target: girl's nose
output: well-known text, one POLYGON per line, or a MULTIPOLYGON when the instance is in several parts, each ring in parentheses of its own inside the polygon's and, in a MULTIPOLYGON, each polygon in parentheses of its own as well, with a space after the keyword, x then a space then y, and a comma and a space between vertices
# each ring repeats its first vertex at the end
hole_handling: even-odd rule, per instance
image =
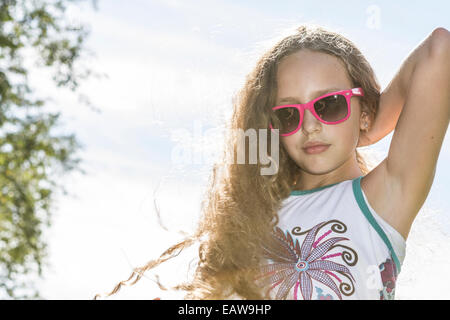
POLYGON ((302 128, 305 132, 309 132, 316 131, 321 128, 322 123, 312 114, 310 110, 304 110, 304 112, 302 124, 302 128))

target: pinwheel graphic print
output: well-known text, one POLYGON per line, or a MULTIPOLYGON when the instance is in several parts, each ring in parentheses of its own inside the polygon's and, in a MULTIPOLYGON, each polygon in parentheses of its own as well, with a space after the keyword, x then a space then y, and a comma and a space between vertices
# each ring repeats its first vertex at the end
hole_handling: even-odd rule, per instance
MULTIPOLYGON (((344 237, 333 237, 325 240, 326 237, 331 234, 333 230, 329 230, 316 240, 316 235, 321 228, 332 221, 320 223, 308 231, 300 247, 299 240, 294 240, 289 232, 284 233, 280 228, 276 227, 273 233, 273 241, 270 242, 263 246, 265 256, 272 262, 260 267, 261 274, 258 280, 262 286, 269 286, 268 292, 277 287, 278 289, 275 299, 285 299, 291 289, 294 288, 293 296, 296 301, 298 298, 298 288, 304 300, 311 300, 313 291, 313 281, 317 281, 331 289, 341 300, 343 292, 347 296, 354 292, 354 280, 349 270, 345 265, 329 260, 332 258, 342 256, 342 251, 331 253, 330 250, 338 246, 337 243, 348 239, 344 237), (344 282, 337 274, 346 277, 350 283, 344 282), (351 292, 345 292, 349 288, 353 288, 351 292), (339 287, 335 282, 337 279, 339 287)), ((349 249, 354 252, 351 248, 345 246, 341 246, 349 249)))

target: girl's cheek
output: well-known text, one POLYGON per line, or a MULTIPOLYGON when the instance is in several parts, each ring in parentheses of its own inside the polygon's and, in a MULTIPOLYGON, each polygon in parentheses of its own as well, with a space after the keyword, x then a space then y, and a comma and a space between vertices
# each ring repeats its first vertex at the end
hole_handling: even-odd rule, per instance
POLYGON ((290 151, 295 149, 296 140, 291 138, 281 137, 280 141, 281 143, 280 148, 283 147, 286 151, 290 152, 290 151))

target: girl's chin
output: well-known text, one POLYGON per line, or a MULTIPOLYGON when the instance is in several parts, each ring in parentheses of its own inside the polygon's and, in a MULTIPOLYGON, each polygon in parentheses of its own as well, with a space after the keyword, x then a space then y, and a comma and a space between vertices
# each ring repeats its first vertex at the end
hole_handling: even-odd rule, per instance
POLYGON ((317 175, 325 174, 331 171, 332 169, 329 164, 309 163, 304 163, 304 162, 298 166, 303 171, 310 174, 317 175))

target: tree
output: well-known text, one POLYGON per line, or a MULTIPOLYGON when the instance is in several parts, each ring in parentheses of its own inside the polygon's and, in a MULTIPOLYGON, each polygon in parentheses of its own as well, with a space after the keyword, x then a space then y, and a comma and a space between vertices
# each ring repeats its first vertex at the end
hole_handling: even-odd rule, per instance
MULTIPOLYGON (((81 159, 75 158, 75 153, 81 146, 74 135, 56 135, 51 132, 58 124, 60 113, 47 113, 43 110, 48 98, 39 98, 37 93, 31 88, 28 77, 29 71, 24 62, 31 56, 39 67, 48 69, 56 87, 65 87, 77 93, 79 82, 93 74, 90 70, 77 64, 84 50, 85 40, 89 33, 86 26, 71 24, 66 17, 68 6, 82 2, 84 0, 0 0, 0 297, 19 298, 40 298, 39 293, 30 279, 37 276, 42 277, 47 255, 47 245, 43 237, 43 230, 51 225, 51 212, 55 190, 60 189, 67 195, 66 188, 56 183, 56 177, 75 169, 85 173, 77 167, 81 159)), ((96 9, 96 1, 91 2, 96 9)))

